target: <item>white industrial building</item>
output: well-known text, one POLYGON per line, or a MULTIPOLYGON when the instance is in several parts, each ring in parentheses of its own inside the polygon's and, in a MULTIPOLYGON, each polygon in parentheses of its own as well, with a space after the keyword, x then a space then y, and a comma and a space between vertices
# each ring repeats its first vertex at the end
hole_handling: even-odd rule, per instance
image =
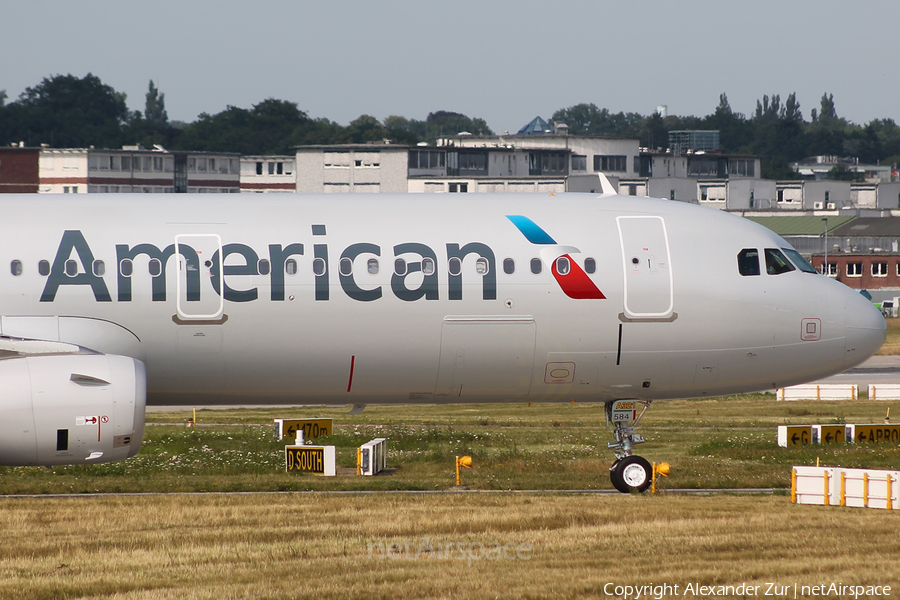
POLYGON ((295 192, 297 188, 297 183, 295 164, 296 156, 277 155, 275 156, 241 156, 240 185, 241 192, 250 193, 279 192, 295 192))
POLYGON ((308 193, 404 193, 408 191, 407 170, 409 151, 407 146, 384 144, 301 146, 296 149, 296 191, 308 193))
POLYGON ((240 191, 240 155, 235 153, 169 152, 162 150, 149 150, 126 146, 122 150, 72 149, 58 149, 42 148, 39 155, 39 193, 170 193, 178 191, 197 193, 230 193, 240 191))

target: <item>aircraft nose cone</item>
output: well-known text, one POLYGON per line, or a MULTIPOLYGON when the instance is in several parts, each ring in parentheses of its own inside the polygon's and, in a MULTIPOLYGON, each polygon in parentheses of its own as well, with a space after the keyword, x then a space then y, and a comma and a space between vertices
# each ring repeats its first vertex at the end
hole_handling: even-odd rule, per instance
POLYGON ((848 302, 845 307, 846 327, 846 337, 845 346, 847 362, 856 365, 867 359, 879 349, 885 341, 887 329, 885 319, 872 303, 856 293, 856 297, 853 302, 848 302))

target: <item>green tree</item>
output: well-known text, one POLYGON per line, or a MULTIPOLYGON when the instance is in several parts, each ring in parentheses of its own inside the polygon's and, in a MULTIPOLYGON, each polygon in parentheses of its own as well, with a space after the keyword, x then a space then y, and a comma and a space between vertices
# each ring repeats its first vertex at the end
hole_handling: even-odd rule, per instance
POLYGON ((460 113, 442 110, 431 113, 427 116, 425 121, 427 134, 424 137, 432 139, 442 136, 455 135, 462 132, 467 132, 477 135, 492 135, 493 133, 484 120, 479 118, 470 118, 460 113))
POLYGON ((820 100, 820 110, 812 109, 812 120, 814 123, 820 121, 826 125, 838 119, 833 98, 833 94, 829 95, 826 91, 820 100))
POLYGON ((753 140, 751 144, 751 152, 762 156, 762 177, 770 179, 783 179, 797 177, 788 164, 806 157, 808 149, 805 134, 805 125, 795 93, 791 93, 783 105, 779 95, 773 95, 770 102, 769 96, 763 96, 761 103, 758 99, 755 115, 752 120, 753 132, 753 140))
POLYGON ((387 133, 387 137, 395 143, 413 145, 424 140, 424 135, 419 135, 418 130, 424 131, 424 127, 417 127, 421 122, 413 120, 400 116, 393 115, 385 118, 383 124, 387 133))
POLYGON ((378 119, 370 115, 364 114, 351 122, 349 126, 350 130, 350 136, 355 143, 363 143, 373 141, 380 141, 386 137, 386 131, 378 119))
POLYGON ((826 179, 841 181, 863 181, 863 173, 858 173, 845 165, 840 163, 831 168, 826 175, 826 179))
POLYGON ((143 117, 148 121, 162 125, 168 124, 168 116, 165 107, 165 94, 160 93, 151 79, 148 91, 146 95, 145 109, 143 117))
POLYGON ((724 152, 739 153, 749 152, 752 136, 751 128, 743 114, 734 112, 731 107, 726 94, 722 93, 719 98, 719 103, 714 113, 704 120, 704 129, 719 130, 720 134, 720 143, 724 152))
POLYGON ((84 147, 92 145, 99 147, 118 147, 122 139, 122 129, 131 116, 127 108, 125 94, 117 92, 89 72, 85 77, 80 79, 71 75, 59 75, 45 79, 38 85, 26 89, 15 104, 17 108, 14 112, 16 122, 5 134, 27 141, 28 145, 48 144, 52 147, 84 147))
POLYGON ((668 131, 663 118, 659 113, 655 112, 644 120, 640 140, 641 145, 652 150, 668 148, 668 131))
MULTIPOLYGON (((556 111, 551 117, 551 121, 567 123, 570 134, 581 135, 601 135, 639 137, 641 131, 644 127, 644 117, 636 113, 611 113, 607 108, 599 109, 594 103, 580 104, 556 111)), ((659 145, 659 141, 654 143, 659 145)))
MULTIPOLYGON (((185 126, 177 141, 176 149, 210 151, 237 152, 248 155, 289 154, 294 146, 305 143, 307 130, 314 125, 305 112, 300 110, 296 103, 270 98, 254 105, 250 110, 229 105, 223 112, 213 115, 203 112, 195 122, 185 126)), ((311 143, 333 143, 327 140, 311 143)))

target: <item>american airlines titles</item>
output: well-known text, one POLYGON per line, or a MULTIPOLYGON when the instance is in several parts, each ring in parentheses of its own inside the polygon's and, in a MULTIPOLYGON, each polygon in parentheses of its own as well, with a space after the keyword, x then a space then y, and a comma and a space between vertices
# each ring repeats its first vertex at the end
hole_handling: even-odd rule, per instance
MULTIPOLYGON (((261 272, 259 252, 242 242, 222 245, 222 259, 217 250, 204 264, 215 294, 223 294, 226 301, 249 302, 259 299, 259 289, 255 287, 240 289, 236 278, 251 275, 269 275, 270 301, 285 301, 285 294, 287 265, 293 256, 302 256, 307 251, 303 243, 268 244, 267 272, 261 272), (243 264, 222 264, 229 256, 240 256, 243 264)), ((90 286, 96 302, 112 302, 112 297, 103 276, 93 273, 94 255, 81 230, 66 230, 63 235, 48 274, 40 302, 53 302, 62 286, 90 286)), ((394 269, 390 282, 391 291, 399 300, 439 300, 437 253, 425 244, 410 242, 394 245, 393 256, 417 255, 420 260, 404 261, 403 270, 394 269)), ((482 300, 497 299, 496 259, 493 250, 484 243, 470 242, 463 245, 456 243, 446 243, 447 295, 450 300, 461 300, 463 296, 463 259, 472 254, 484 266, 477 275, 481 277, 482 300)), ((124 261, 132 261, 140 255, 160 261, 157 273, 151 273, 152 301, 162 302, 167 299, 166 264, 176 252, 176 243, 161 249, 150 242, 134 245, 116 244, 117 302, 132 302, 132 277, 120 268, 124 261)), ((185 299, 189 302, 201 301, 201 268, 199 253, 187 243, 177 243, 177 250, 185 264, 185 299)), ((329 249, 328 244, 312 244, 313 260, 321 259, 322 268, 314 270, 314 294, 317 301, 328 301, 332 288, 330 284, 329 249)), ((339 286, 348 297, 363 302, 378 300, 383 296, 382 286, 364 288, 356 281, 352 269, 340 268, 338 272, 339 286)), ((354 243, 342 250, 339 262, 342 266, 365 254, 381 257, 381 246, 370 243, 354 243)))

